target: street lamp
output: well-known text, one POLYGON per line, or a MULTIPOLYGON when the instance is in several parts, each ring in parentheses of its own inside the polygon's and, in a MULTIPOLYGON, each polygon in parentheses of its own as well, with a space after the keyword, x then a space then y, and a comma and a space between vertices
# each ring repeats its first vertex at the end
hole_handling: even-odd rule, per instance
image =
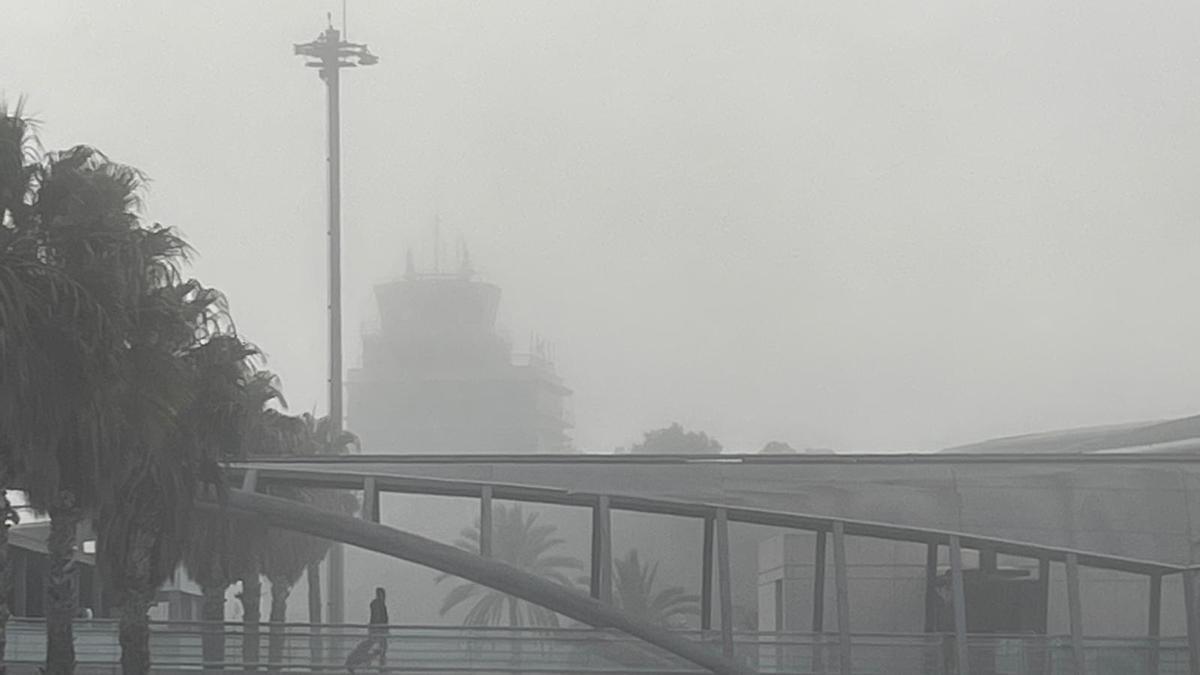
MULTIPOLYGON (((312 42, 294 45, 294 54, 310 59, 305 65, 316 69, 327 87, 328 165, 329 309, 329 416, 334 440, 341 434, 343 421, 341 267, 340 121, 339 74, 342 68, 375 65, 379 60, 365 45, 344 41, 339 31, 331 25, 312 42)), ((336 544, 331 550, 329 559, 328 620, 338 625, 344 621, 344 560, 342 547, 336 544)))

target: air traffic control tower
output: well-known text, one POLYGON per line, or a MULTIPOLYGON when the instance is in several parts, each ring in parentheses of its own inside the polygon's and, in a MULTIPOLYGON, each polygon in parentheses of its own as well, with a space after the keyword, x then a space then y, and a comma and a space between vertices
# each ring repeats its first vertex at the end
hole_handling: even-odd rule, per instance
POLYGON ((433 454, 502 454, 561 453, 570 450, 566 401, 570 392, 562 383, 544 349, 532 349, 533 353, 515 360, 510 342, 497 332, 496 322, 501 292, 497 286, 477 279, 465 253, 457 273, 417 273, 410 254, 404 278, 375 287, 380 328, 364 336, 362 368, 351 370, 348 385, 348 428, 360 436, 364 453, 433 454))

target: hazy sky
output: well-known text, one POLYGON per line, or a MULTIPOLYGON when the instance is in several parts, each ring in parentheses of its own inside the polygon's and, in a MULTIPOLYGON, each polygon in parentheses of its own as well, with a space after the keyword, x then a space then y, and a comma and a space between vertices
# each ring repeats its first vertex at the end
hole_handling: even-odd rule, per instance
MULTIPOLYGON (((534 329, 556 343, 560 371, 575 391, 576 443, 588 451, 608 450, 672 420, 708 431, 734 450, 753 451, 771 439, 848 451, 920 451, 991 436, 1060 427, 1185 415, 1200 409, 1200 222, 1200 6, 1192 2, 808 2, 726 1, 477 2, 352 0, 348 36, 370 44, 381 64, 345 74, 343 88, 347 362, 359 361, 359 327, 372 314, 372 285, 402 271, 406 245, 428 260, 434 216, 440 214, 448 243, 461 233, 486 277, 504 288, 503 321, 520 348, 534 329)), ((240 330, 266 351, 296 410, 324 410, 325 212, 323 87, 291 47, 314 38, 341 3, 288 0, 241 2, 1 2, 0 87, 10 99, 26 94, 48 149, 86 142, 151 174, 150 217, 180 228, 200 251, 193 272, 228 293, 240 330)))

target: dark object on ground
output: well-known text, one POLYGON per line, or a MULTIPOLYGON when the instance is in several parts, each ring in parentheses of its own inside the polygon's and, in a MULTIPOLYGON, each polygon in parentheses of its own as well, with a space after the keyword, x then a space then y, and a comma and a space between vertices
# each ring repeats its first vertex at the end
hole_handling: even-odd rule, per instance
POLYGON ((369 664, 380 657, 386 648, 386 644, 385 640, 378 636, 371 636, 359 643, 346 658, 345 665, 348 671, 353 674, 356 668, 360 668, 369 664))

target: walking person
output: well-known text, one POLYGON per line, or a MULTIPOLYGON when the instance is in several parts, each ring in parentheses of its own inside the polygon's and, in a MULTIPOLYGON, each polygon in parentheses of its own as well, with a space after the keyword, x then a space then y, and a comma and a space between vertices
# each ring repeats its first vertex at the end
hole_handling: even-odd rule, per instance
POLYGON ((375 598, 370 604, 369 634, 377 642, 379 664, 382 668, 385 661, 387 646, 387 639, 389 620, 385 590, 381 587, 377 587, 375 591, 375 598))
POLYGON ((384 589, 379 587, 369 607, 370 611, 368 630, 368 637, 357 645, 347 657, 345 665, 348 671, 353 675, 356 669, 365 666, 377 657, 381 670, 385 663, 387 648, 387 636, 389 620, 384 589))

